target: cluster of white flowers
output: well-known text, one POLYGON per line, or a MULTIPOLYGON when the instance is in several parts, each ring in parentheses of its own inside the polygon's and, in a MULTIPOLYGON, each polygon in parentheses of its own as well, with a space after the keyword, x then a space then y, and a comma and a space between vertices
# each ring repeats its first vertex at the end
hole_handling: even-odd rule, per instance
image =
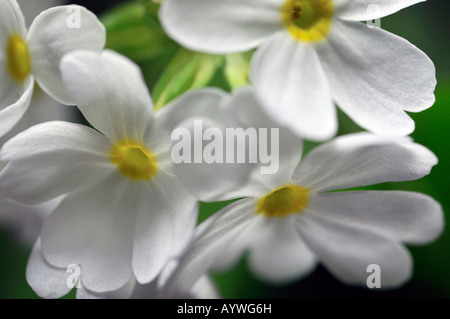
POLYGON ((0 0, 0 134, 1 139, 0 208, 12 216, 17 212, 34 213, 45 221, 39 234, 27 235, 36 241, 26 271, 27 282, 40 297, 56 298, 66 295, 74 286, 68 285, 67 268, 74 265, 81 271, 76 283, 78 298, 214 298, 220 296, 208 275, 210 271, 228 269, 247 253, 250 269, 263 280, 274 283, 287 283, 308 275, 320 261, 337 279, 349 284, 366 285, 368 265, 377 264, 382 270, 382 288, 395 288, 405 283, 412 274, 412 259, 404 244, 428 244, 443 232, 442 206, 426 195, 402 191, 360 191, 353 188, 383 183, 415 180, 427 175, 438 161, 432 152, 406 136, 414 131, 414 122, 405 112, 419 112, 434 105, 435 67, 425 54, 402 38, 359 22, 383 17, 420 1, 414 0, 162 0, 158 19, 169 36, 188 49, 215 54, 237 53, 255 49, 250 68, 250 86, 228 93, 216 88, 203 88, 184 93, 157 112, 139 67, 126 57, 105 48, 106 30, 94 14, 86 9, 75 5, 51 7, 35 18, 28 31, 17 0, 0 0), (171 156, 173 130, 182 127, 195 135, 194 123, 199 120, 214 128, 279 128, 279 172, 261 175, 260 165, 233 165, 213 163, 174 163, 171 156), (76 105, 92 127, 55 119, 52 114, 31 126, 26 119, 35 107, 35 80, 41 90, 61 104, 76 105), (338 125, 334 103, 367 132, 335 137, 338 125), (199 201, 238 200, 197 226, 199 201), (323 143, 303 157, 303 138, 323 143), (66 24, 71 13, 78 12, 81 23, 73 28, 66 24), (380 11, 366 10, 370 4, 378 4, 380 11))

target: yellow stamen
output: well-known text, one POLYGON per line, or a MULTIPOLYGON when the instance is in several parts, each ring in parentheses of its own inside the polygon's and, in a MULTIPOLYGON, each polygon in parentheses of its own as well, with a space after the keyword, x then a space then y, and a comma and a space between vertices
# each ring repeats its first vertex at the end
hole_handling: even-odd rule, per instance
POLYGON ((327 36, 329 34, 334 12, 334 3, 330 0, 305 0, 301 1, 297 0, 286 0, 281 9, 281 18, 286 28, 295 39, 306 42, 316 42, 324 40, 327 36))
POLYGON ((276 217, 279 218, 285 217, 291 214, 299 214, 309 205, 309 196, 310 190, 307 188, 295 185, 286 185, 286 186, 276 189, 260 199, 257 204, 257 214, 263 214, 267 217, 272 218, 276 217))
POLYGON ((25 80, 30 73, 31 69, 31 64, 30 57, 27 45, 21 36, 17 34, 13 34, 13 35, 9 37, 6 47, 7 57, 7 66, 10 74, 13 79, 21 83, 25 80))
POLYGON ((110 151, 110 161, 119 167, 121 174, 133 180, 150 180, 155 176, 158 170, 158 165, 156 157, 141 143, 129 140, 123 140, 116 143, 110 151))

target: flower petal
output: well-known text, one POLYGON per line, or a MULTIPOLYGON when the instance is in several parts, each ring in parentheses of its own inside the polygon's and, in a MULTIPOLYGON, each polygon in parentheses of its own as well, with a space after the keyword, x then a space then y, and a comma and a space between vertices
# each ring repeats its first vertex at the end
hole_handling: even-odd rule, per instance
POLYGON ((143 141, 147 130, 151 127, 153 105, 148 91, 138 66, 126 58, 111 51, 105 51, 100 55, 94 52, 78 51, 65 56, 61 63, 61 70, 63 79, 73 99, 87 120, 98 130, 114 140, 130 139, 139 141, 143 141))
POLYGON ((155 122, 149 135, 152 145, 152 149, 166 148, 171 146, 168 142, 173 131, 180 126, 181 123, 189 119, 206 119, 214 120, 218 122, 222 122, 221 112, 220 108, 223 102, 228 99, 228 94, 220 89, 212 88, 204 88, 187 92, 165 106, 155 114, 155 122))
POLYGON ((9 140, 20 133, 35 125, 51 121, 63 121, 74 122, 78 120, 78 117, 76 108, 72 106, 68 106, 64 107, 48 95, 41 90, 35 85, 30 105, 21 119, 9 132, 0 139, 0 145, 4 145, 9 140))
POLYGON ((12 160, 0 173, 0 191, 5 196, 26 204, 36 204, 44 202, 63 194, 92 184, 110 173, 116 168, 109 160, 109 141, 99 133, 87 127, 81 125, 62 122, 51 122, 35 126, 17 136, 5 144, 0 153, 2 161, 12 160))
POLYGON ((187 192, 169 172, 166 171, 158 176, 157 175, 151 183, 146 184, 146 188, 139 199, 136 227, 134 238, 133 255, 132 264, 135 276, 140 284, 145 284, 155 279, 169 259, 180 253, 184 246, 188 244, 194 233, 194 229, 197 218, 198 208, 196 200, 190 195, 187 192))
POLYGON ((432 106, 435 102, 434 91, 436 84, 436 72, 432 61, 420 50, 405 40, 379 28, 370 28, 362 23, 352 22, 336 21, 327 42, 316 48, 331 84, 333 97, 342 110, 346 113, 359 125, 378 134, 397 135, 409 135, 414 129, 414 121, 403 111, 419 112, 432 106))
POLYGON ((315 256, 305 244, 296 230, 292 218, 283 218, 285 219, 266 220, 266 231, 251 248, 249 258, 249 265, 255 275, 265 281, 276 284, 283 284, 295 281, 309 274, 314 270, 317 263, 315 256))
MULTIPOLYGON (((27 31, 24 18, 19 6, 15 0, 1 0, 0 3, 0 81, 0 111, 6 107, 17 102, 23 94, 26 88, 30 86, 30 76, 25 83, 25 85, 21 84, 12 78, 7 67, 7 60, 8 58, 6 50, 7 44, 10 36, 16 34, 25 39, 27 31)), ((0 132, 5 130, 2 123, 0 132)))
POLYGON ((27 39, 31 60, 33 73, 40 87, 48 94, 61 103, 70 105, 74 104, 74 100, 70 96, 66 89, 62 80, 59 65, 63 56, 75 50, 91 50, 100 53, 104 46, 106 41, 106 32, 104 27, 93 13, 80 6, 72 5, 70 6, 64 6, 54 7, 44 11, 38 15, 31 25, 27 39), (78 20, 79 25, 75 25, 78 20))
POLYGON ((66 272, 66 268, 57 268, 50 265, 45 259, 42 253, 40 240, 38 239, 35 244, 27 264, 26 271, 26 278, 27 282, 38 296, 42 298, 51 299, 61 298, 70 292, 71 289, 67 283, 68 283, 70 273, 66 272))
POLYGON ((251 71, 251 79, 254 86, 256 95, 267 112, 275 121, 281 125, 289 127, 295 133, 306 138, 316 140, 325 140, 335 135, 337 130, 337 121, 335 107, 332 102, 328 81, 313 46, 295 40, 286 31, 272 38, 256 52, 252 60, 251 71))
POLYGON ((264 216, 258 214, 252 221, 245 229, 245 230, 236 235, 235 239, 226 248, 216 259, 211 270, 214 273, 228 271, 238 263, 240 259, 244 257, 244 254, 250 250, 253 246, 257 246, 259 241, 264 237, 265 237, 270 230, 267 221, 264 216))
POLYGON ((304 213, 297 221, 298 230, 308 246, 331 273, 346 284, 356 284, 365 286, 367 279, 370 275, 367 271, 369 265, 375 264, 381 267, 381 288, 394 288, 403 284, 411 277, 412 269, 412 261, 409 252, 400 244, 392 239, 366 229, 343 224, 316 216, 304 213))
POLYGON ((9 199, 4 199, 0 200, 0 205, 1 209, 0 214, 0 224, 5 225, 24 243, 28 246, 33 246, 39 235, 43 222, 61 202, 61 198, 58 198, 49 202, 38 205, 25 205, 9 199))
POLYGON ((168 35, 187 48, 197 51, 213 53, 230 53, 249 50, 258 46, 274 33, 284 29, 280 15, 280 8, 283 3, 283 0, 250 0, 246 1, 236 0, 223 1, 219 0, 165 0, 160 9, 160 19, 163 26, 168 35))
MULTIPOLYGON (((14 128, 17 123, 21 120, 28 108, 30 104, 33 94, 34 86, 34 82, 33 77, 28 77, 24 86, 24 91, 16 94, 21 94, 17 100, 11 104, 0 110, 0 137, 1 137, 8 133, 12 129, 14 128)), ((15 92, 13 87, 12 90, 15 92)))
POLYGON ((4 47, 9 36, 15 33, 25 38, 27 31, 24 17, 20 8, 16 0, 0 0, 0 44, 4 47))
POLYGON ((78 264, 81 268, 81 280, 84 287, 93 292, 100 293, 118 290, 128 283, 133 274, 131 265, 133 245, 133 236, 136 219, 136 204, 139 200, 140 189, 139 184, 126 179, 117 172, 92 186, 71 194, 66 197, 61 204, 47 220, 41 233, 42 250, 47 261, 54 266, 64 268, 71 264, 78 264))
POLYGON ((214 220, 211 225, 196 241, 181 260, 179 265, 166 284, 162 293, 162 297, 164 298, 176 295, 181 295, 189 291, 194 285, 212 266, 217 257, 220 255, 239 233, 245 229, 253 219, 256 202, 252 199, 243 199, 228 206, 217 214, 217 216, 213 216, 214 220))
POLYGON ((127 299, 131 297, 136 286, 136 279, 133 277, 126 285, 119 289, 114 291, 110 291, 103 293, 98 293, 91 291, 87 289, 81 284, 77 290, 76 297, 78 299, 127 299))
POLYGON ((435 200, 428 196, 420 193, 395 191, 354 191, 323 194, 313 197, 310 206, 310 210, 325 218, 360 228, 365 228, 403 242, 410 244, 424 244, 435 240, 442 232, 444 222, 442 208, 435 200))
POLYGON ((336 0, 336 15, 341 19, 357 21, 368 21, 388 16, 402 9, 413 5, 417 3, 423 2, 426 0, 398 0, 394 1, 388 0, 336 0))
POLYGON ((205 276, 201 277, 193 287, 189 293, 189 297, 193 299, 220 299, 221 297, 217 287, 211 277, 205 275, 205 276))
MULTIPOLYGON (((255 183, 260 183, 274 187, 283 185, 289 180, 300 161, 303 150, 303 141, 289 129, 278 124, 267 114, 255 97, 254 92, 251 88, 243 88, 235 91, 232 97, 224 106, 224 111, 231 122, 226 127, 241 127, 245 129, 251 128, 258 129, 258 143, 262 142, 267 144, 267 148, 271 155, 273 170, 270 174, 261 174, 261 169, 255 172, 255 180, 251 182, 253 188, 255 183), (271 132, 266 136, 259 129, 267 129, 271 131, 278 128, 279 136, 276 146, 272 145, 271 140, 271 132)), ((269 164, 262 164, 259 156, 259 165, 267 168, 269 164)), ((261 151, 257 145, 258 150, 261 151)))
POLYGON ((316 192, 324 192, 362 186, 366 186, 386 182, 393 182, 415 180, 429 174, 432 168, 438 161, 435 155, 425 147, 415 143, 406 138, 392 138, 373 135, 366 133, 360 133, 340 137, 311 151, 301 162, 293 176, 293 180, 302 185, 308 187, 316 192))
MULTIPOLYGON (((251 163, 237 163, 236 157, 227 164, 226 151, 221 146, 225 147, 225 130, 222 123, 218 123, 205 118, 204 120, 198 120, 190 119, 180 124, 179 129, 185 129, 188 136, 183 135, 175 138, 181 138, 178 142, 174 144, 173 150, 178 149, 177 143, 183 146, 183 154, 189 146, 191 150, 190 159, 181 158, 177 158, 179 152, 173 154, 175 165, 175 173, 180 182, 197 198, 204 201, 217 201, 231 199, 237 197, 230 197, 230 193, 234 193, 235 189, 245 184, 252 173, 252 168, 256 165, 251 163), (203 141, 206 131, 214 130, 217 134, 210 138, 216 142, 218 138, 223 145, 216 144, 215 155, 219 154, 218 158, 209 157, 210 153, 204 152, 211 142, 203 141), (197 151, 198 144, 201 148, 197 151)), ((238 151, 244 151, 237 146, 238 151)), ((241 137, 241 132, 236 134, 241 137)))

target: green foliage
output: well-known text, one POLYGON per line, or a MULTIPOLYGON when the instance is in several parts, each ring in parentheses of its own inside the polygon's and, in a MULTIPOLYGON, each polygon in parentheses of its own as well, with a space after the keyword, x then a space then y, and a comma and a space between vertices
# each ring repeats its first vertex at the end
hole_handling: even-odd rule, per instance
POLYGON ((223 56, 205 54, 191 51, 184 49, 180 49, 161 76, 152 93, 153 98, 155 102, 155 110, 159 109, 180 95, 190 90, 207 86, 214 78, 217 71, 223 66, 224 60, 223 56))
POLYGON ((143 1, 137 2, 132 1, 118 6, 112 9, 102 16, 101 20, 107 31, 107 39, 106 48, 116 51, 124 55, 137 62, 143 62, 151 60, 159 56, 169 54, 177 49, 179 46, 172 41, 164 32, 160 26, 157 17, 156 5, 142 5, 143 1))

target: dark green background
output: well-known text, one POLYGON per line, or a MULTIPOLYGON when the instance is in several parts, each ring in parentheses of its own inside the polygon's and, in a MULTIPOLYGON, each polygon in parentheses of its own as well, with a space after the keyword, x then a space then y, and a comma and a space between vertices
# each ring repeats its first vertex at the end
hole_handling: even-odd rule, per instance
MULTIPOLYGON (((438 83, 436 93, 437 103, 430 109, 420 113, 411 115, 416 122, 416 130, 412 136, 415 140, 431 149, 439 157, 439 162, 430 175, 418 181, 411 182, 379 185, 372 189, 396 189, 416 191, 430 195, 441 203, 448 223, 450 210, 450 199, 448 185, 450 170, 449 126, 450 122, 450 25, 448 15, 450 11, 450 2, 443 0, 432 0, 413 6, 382 20, 382 28, 405 38, 423 50, 436 64, 438 83)), ((413 279, 401 289, 386 291, 372 291, 362 288, 350 287, 342 284, 329 274, 324 268, 320 267, 309 277, 291 285, 275 287, 266 285, 252 277, 243 261, 233 270, 225 274, 218 274, 214 276, 225 298, 407 298, 450 298, 450 231, 447 226, 444 234, 433 244, 421 247, 411 247, 415 262, 413 279)), ((25 281, 25 268, 30 249, 15 241, 8 230, 0 227, 0 298, 37 298, 25 281)), ((72 1, 85 6, 98 14, 102 14, 111 7, 125 1, 105 1, 101 3, 90 1, 72 1)), ((341 134, 361 130, 340 113, 341 134)), ((222 204, 202 204, 201 215, 202 219, 219 209, 222 204)), ((145 68, 152 67, 147 64, 145 68)))

